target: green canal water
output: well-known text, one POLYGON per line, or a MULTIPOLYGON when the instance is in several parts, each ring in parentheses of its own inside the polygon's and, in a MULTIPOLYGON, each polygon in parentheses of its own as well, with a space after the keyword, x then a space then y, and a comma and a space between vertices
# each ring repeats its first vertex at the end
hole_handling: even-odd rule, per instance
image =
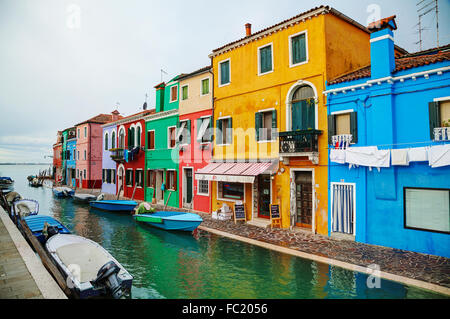
POLYGON ((53 196, 51 189, 45 187, 39 188, 29 187, 26 177, 49 167, 33 165, 1 165, 0 176, 11 176, 15 181, 15 190, 25 198, 38 199, 40 206, 40 214, 53 216, 67 226, 72 232, 96 241, 109 251, 133 276, 132 298, 259 298, 400 298, 441 298, 445 296, 381 279, 381 288, 367 288, 367 275, 320 263, 280 253, 199 231, 195 234, 167 232, 135 223, 131 216, 91 210, 89 206, 74 204, 71 199, 58 199, 53 196))

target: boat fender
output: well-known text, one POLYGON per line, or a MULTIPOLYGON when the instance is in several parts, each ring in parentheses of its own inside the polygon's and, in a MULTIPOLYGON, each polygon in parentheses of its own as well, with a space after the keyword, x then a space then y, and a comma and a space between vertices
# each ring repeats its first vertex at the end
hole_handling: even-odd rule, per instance
POLYGON ((105 285, 107 289, 115 299, 119 299, 123 294, 120 283, 117 277, 120 270, 120 268, 114 261, 110 261, 103 265, 100 269, 97 274, 97 278, 90 283, 97 288, 100 286, 105 285))

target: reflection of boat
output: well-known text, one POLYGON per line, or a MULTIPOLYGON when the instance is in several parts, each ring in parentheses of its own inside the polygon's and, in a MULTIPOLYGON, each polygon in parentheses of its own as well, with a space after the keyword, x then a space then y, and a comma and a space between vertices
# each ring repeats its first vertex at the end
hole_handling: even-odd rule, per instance
POLYGON ((43 244, 45 243, 49 235, 57 233, 64 234, 70 234, 70 231, 61 223, 57 220, 49 216, 41 215, 35 215, 29 216, 24 218, 24 220, 34 236, 43 244))
POLYGON ((97 209, 116 212, 131 212, 137 206, 137 202, 133 201, 117 200, 99 200, 101 201, 95 200, 97 201, 93 201, 89 202, 90 206, 97 209))
POLYGON ((98 198, 94 195, 90 194, 76 194, 72 195, 72 197, 75 201, 86 203, 87 203, 91 201, 95 200, 98 198))
POLYGON ((191 213, 179 212, 163 211, 159 211, 152 214, 136 214, 133 216, 136 221, 145 223, 158 228, 166 230, 171 230, 192 231, 196 229, 203 221, 199 215, 191 213))
POLYGON ((25 199, 21 200, 18 200, 13 202, 14 212, 20 219, 22 219, 28 216, 37 215, 39 211, 39 205, 38 201, 29 199, 25 199))
POLYGON ((58 234, 48 239, 45 246, 51 257, 58 266, 65 277, 71 281, 73 285, 72 289, 78 297, 85 298, 99 296, 111 296, 115 298, 119 298, 130 293, 133 278, 128 272, 111 254, 98 244, 86 238, 74 235, 70 235, 58 234))
POLYGON ((55 196, 60 198, 64 197, 68 197, 73 195, 74 193, 75 195, 75 190, 72 189, 68 187, 56 187, 52 189, 55 196))

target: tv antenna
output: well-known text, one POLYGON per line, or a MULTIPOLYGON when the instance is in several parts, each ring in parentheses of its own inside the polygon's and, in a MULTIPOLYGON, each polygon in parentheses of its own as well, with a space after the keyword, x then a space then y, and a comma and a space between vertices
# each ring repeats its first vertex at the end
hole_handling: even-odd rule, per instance
POLYGON ((427 30, 424 28, 422 28, 422 18, 434 10, 436 19, 436 29, 437 43, 437 47, 439 47, 439 32, 438 11, 439 13, 438 6, 438 0, 422 0, 416 3, 417 8, 418 7, 417 11, 419 20, 417 25, 415 26, 418 26, 419 37, 419 41, 414 44, 419 44, 420 50, 422 50, 422 31, 427 30))
POLYGON ((161 71, 161 82, 163 82, 163 73, 167 75, 169 73, 165 72, 162 68, 160 71, 161 71))

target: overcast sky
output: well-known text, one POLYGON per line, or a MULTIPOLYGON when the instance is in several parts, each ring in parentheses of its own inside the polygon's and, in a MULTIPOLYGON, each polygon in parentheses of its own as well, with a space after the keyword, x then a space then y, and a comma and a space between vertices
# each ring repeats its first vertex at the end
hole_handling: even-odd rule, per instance
MULTIPOLYGON (((114 110, 116 103, 120 102, 119 111, 126 116, 139 111, 145 99, 145 93, 149 94, 148 105, 154 106, 154 86, 161 81, 160 68, 169 73, 162 78, 166 80, 179 73, 187 73, 210 64, 209 54, 214 49, 244 36, 245 32, 244 23, 251 23, 254 32, 282 21, 321 4, 328 4, 362 24, 367 25, 368 18, 374 11, 372 4, 379 6, 381 18, 396 14, 398 29, 395 33, 395 43, 411 52, 419 50, 418 44, 416 2, 421 0, 357 0, 322 1, 286 0, 230 0, 226 1, 204 0, 173 0, 169 1, 119 0, 0 0, 0 162, 48 162, 44 155, 52 155, 52 145, 56 139, 56 132, 74 125, 100 113, 108 113, 114 110)), ((450 26, 447 18, 450 12, 450 0, 439 0, 440 44, 450 43, 450 26)), ((424 18, 423 49, 436 47, 436 21, 433 13, 424 18)))

